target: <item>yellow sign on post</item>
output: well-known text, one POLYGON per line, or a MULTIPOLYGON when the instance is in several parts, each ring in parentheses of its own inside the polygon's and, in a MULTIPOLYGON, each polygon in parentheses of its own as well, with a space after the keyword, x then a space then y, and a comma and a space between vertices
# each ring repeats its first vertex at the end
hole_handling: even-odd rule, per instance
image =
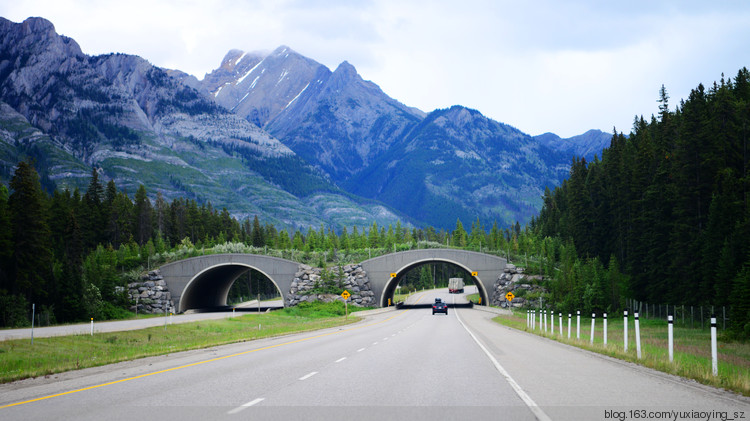
POLYGON ((515 297, 515 296, 512 292, 508 292, 505 296, 505 297, 510 303, 515 297))
POLYGON ((348 299, 350 298, 351 294, 346 290, 344 290, 341 295, 344 299, 345 305, 345 318, 348 319, 348 299))

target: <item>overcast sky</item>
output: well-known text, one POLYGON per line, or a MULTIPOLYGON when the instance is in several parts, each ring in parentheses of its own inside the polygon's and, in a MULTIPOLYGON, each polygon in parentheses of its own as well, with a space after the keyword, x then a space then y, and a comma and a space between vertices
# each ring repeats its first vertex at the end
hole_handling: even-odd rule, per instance
POLYGON ((334 70, 344 59, 354 65, 363 78, 375 82, 388 96, 427 112, 459 103, 534 136, 549 131, 568 138, 591 129, 630 131, 634 116, 656 114, 659 87, 666 85, 671 109, 699 83, 710 85, 724 74, 732 78, 741 67, 750 67, 750 1, 630 0, 626 1, 382 0, 365 1, 345 0, 25 0, 0 2, 0 16, 19 23, 29 16, 41 16, 53 22, 58 33, 74 38, 88 55, 117 52, 139 55, 157 66, 182 70, 199 78, 217 67, 228 50, 271 51, 282 44, 334 70))

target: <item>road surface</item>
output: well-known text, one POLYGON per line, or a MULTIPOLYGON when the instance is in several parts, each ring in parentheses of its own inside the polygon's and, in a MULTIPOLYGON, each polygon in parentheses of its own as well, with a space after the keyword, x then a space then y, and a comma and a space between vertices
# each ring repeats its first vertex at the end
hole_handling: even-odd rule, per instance
MULTIPOLYGON (((504 327, 491 321, 493 314, 478 310, 450 308, 448 315, 432 315, 428 308, 391 311, 373 315, 354 325, 255 341, 65 373, 46 379, 33 379, 0 386, 0 420, 216 420, 273 419, 376 420, 385 419, 428 420, 528 420, 701 419, 705 420, 740 419, 735 412, 750 420, 750 399, 724 392, 504 327)), ((409 301, 428 304, 438 295, 449 303, 462 298, 443 289, 415 294, 409 301)))

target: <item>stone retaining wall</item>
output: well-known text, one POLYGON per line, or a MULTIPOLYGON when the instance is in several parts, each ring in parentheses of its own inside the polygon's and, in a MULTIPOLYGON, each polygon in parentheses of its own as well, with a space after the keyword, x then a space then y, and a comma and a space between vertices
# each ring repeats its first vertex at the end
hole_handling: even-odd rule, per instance
MULTIPOLYGON (((305 301, 313 301, 317 300, 327 302, 338 300, 343 300, 342 296, 335 294, 317 294, 313 292, 315 288, 320 286, 322 282, 322 268, 313 268, 307 265, 300 265, 300 270, 296 273, 289 292, 286 298, 285 306, 293 306, 305 301)), ((376 300, 372 291, 369 278, 360 265, 347 265, 342 268, 345 273, 341 276, 337 276, 340 280, 341 286, 351 294, 349 301, 350 304, 361 307, 371 307, 376 305, 376 300)), ((338 268, 331 268, 334 272, 338 272, 338 268)))
MULTIPOLYGON (((544 291, 542 287, 528 283, 530 280, 542 280, 542 276, 528 276, 524 274, 524 269, 511 264, 507 264, 502 275, 497 279, 491 292, 491 305, 496 306, 507 307, 508 304, 505 296, 508 292, 512 292, 520 290, 527 290, 531 292, 544 291)), ((522 297, 515 297, 511 303, 512 307, 523 307, 527 305, 527 300, 522 297)))
POLYGON ((130 311, 136 311, 136 301, 137 303, 137 312, 141 313, 158 314, 168 312, 174 312, 174 304, 171 299, 171 295, 165 282, 158 269, 150 271, 141 277, 141 282, 128 283, 128 291, 132 304, 130 311))

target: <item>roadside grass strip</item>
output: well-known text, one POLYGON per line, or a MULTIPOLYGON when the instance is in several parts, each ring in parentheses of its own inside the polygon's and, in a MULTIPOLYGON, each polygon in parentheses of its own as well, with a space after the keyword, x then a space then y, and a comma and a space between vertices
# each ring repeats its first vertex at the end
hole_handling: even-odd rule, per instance
POLYGON ((590 343, 591 318, 581 317, 580 328, 580 339, 576 339, 576 314, 572 316, 572 334, 569 340, 567 314, 563 316, 563 335, 559 335, 559 323, 556 315, 554 332, 539 329, 538 320, 535 330, 526 326, 526 312, 513 311, 513 315, 504 315, 496 317, 492 320, 503 325, 611 357, 630 362, 666 373, 694 380, 705 385, 726 389, 750 397, 750 343, 718 341, 718 375, 714 376, 712 372, 711 341, 710 331, 683 327, 674 327, 674 357, 672 362, 669 361, 667 320, 640 319, 640 336, 642 352, 641 359, 637 355, 634 322, 631 316, 628 325, 628 347, 626 352, 624 346, 624 321, 622 317, 609 316, 607 332, 607 346, 603 342, 603 325, 601 317, 596 318, 594 332, 594 343, 590 343))
MULTIPOLYGON (((259 322, 258 316, 243 316, 235 318, 197 322, 192 324, 172 325, 176 334, 167 342, 176 345, 163 345, 157 348, 155 355, 160 355, 182 351, 189 348, 174 349, 180 344, 185 345, 197 342, 202 345, 190 349, 203 348, 261 338, 261 336, 248 337, 249 333, 259 322), (213 329, 222 332, 229 330, 236 334, 232 340, 228 340, 222 335, 212 343, 201 337, 213 329), (238 329, 227 328, 233 324, 241 327, 238 329), (188 330, 176 329, 182 326, 188 330), (188 342, 183 343, 181 338, 188 342)), ((82 388, 0 406, 0 410, 11 407, 85 391, 191 367, 261 351, 271 349, 356 330, 384 323, 406 312, 402 311, 381 321, 298 339, 192 363, 82 388)), ((280 318, 278 329, 272 334, 268 334, 262 337, 276 336, 289 333, 297 333, 328 328, 352 323, 359 320, 353 317, 347 319, 340 317, 315 320, 305 324, 306 319, 295 316, 282 315, 272 313, 266 316, 280 318)), ((99 336, 106 337, 110 334, 102 334, 93 336, 81 335, 49 338, 50 341, 70 338, 79 339, 83 342, 88 342, 90 347, 102 347, 102 341, 92 342, 91 338, 99 336)), ((150 342, 158 332, 163 338, 166 334, 164 328, 151 328, 136 331, 122 332, 135 334, 139 332, 146 336, 150 342)), ((4 358, 5 353, 0 353, 0 370, 3 370, 4 358)), ((140 355, 117 360, 121 361, 144 357, 150 355, 140 355)), ((107 364, 111 362, 102 363, 97 364, 89 365, 96 366, 107 364)), ((1 342, 4 347, 9 342, 14 341, 1 342)), ((135 347, 147 347, 146 343, 135 347)))

